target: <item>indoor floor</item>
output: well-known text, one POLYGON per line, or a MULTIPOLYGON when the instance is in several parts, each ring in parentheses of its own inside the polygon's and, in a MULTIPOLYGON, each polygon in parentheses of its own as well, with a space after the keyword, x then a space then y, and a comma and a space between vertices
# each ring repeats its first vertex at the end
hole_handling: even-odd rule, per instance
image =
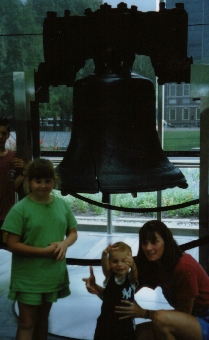
MULTIPOLYGON (((68 265, 70 280, 71 295, 68 298, 60 299, 53 305, 49 319, 49 340, 72 339, 92 340, 97 318, 100 312, 101 302, 97 296, 89 294, 86 289, 82 278, 88 277, 89 273, 89 266, 68 265)), ((68 249, 67 257, 71 258, 90 259, 100 259, 102 250, 109 244, 119 241, 123 241, 127 243, 132 247, 133 255, 137 255, 138 245, 138 239, 137 234, 113 234, 109 235, 105 233, 78 232, 78 240, 73 246, 68 249)), ((7 295, 9 287, 11 260, 11 253, 3 249, 0 249, 0 340, 10 340, 15 339, 15 335, 17 324, 18 312, 13 302, 7 299, 7 295)), ((154 291, 144 287, 141 291, 136 294, 136 300, 140 302, 141 306, 150 309, 168 309, 170 307, 164 298, 159 287, 154 291)), ((174 237, 179 244, 184 244, 198 238, 197 237, 179 236, 174 237)), ((96 278, 98 284, 102 284, 104 277, 100 267, 96 266, 94 270, 96 278)), ((198 261, 198 248, 193 248, 188 252, 198 261)), ((136 319, 137 323, 144 321, 143 319, 136 319)))

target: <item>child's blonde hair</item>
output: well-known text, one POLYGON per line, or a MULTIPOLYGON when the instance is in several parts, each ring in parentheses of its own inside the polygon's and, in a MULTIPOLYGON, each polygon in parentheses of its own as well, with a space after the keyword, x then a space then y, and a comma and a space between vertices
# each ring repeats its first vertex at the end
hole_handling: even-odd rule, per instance
MULTIPOLYGON (((129 252, 132 253, 131 247, 127 244, 121 241, 119 242, 114 243, 114 248, 118 248, 117 251, 125 252, 129 252)), ((110 251, 109 254, 109 259, 111 259, 111 253, 115 251, 110 251)))

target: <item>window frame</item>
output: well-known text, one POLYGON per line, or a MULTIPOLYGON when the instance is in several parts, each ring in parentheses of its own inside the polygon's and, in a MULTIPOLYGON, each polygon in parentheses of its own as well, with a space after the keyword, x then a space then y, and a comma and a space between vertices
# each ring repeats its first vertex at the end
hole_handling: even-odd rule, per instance
POLYGON ((182 121, 189 121, 190 119, 190 108, 185 107, 185 108, 182 109, 182 121), (188 115, 187 116, 187 117, 184 116, 188 115))

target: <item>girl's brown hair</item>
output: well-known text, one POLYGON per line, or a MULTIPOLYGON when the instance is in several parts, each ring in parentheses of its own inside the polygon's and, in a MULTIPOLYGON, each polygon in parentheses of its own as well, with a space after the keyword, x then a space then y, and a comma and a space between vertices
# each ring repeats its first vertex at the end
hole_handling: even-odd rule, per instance
MULTIPOLYGON (((46 159, 40 158, 36 158, 28 164, 27 169, 27 174, 26 176, 29 181, 29 182, 34 179, 49 178, 55 180, 55 187, 59 186, 58 185, 59 179, 57 175, 54 167, 52 162, 46 159)), ((27 182, 25 182, 24 188, 27 194, 29 192, 29 188, 27 182)))

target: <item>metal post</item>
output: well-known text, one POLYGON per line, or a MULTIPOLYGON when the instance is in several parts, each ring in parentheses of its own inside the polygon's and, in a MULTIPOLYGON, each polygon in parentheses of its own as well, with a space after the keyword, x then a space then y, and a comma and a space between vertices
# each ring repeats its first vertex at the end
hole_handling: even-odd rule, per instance
POLYGON ((16 136, 17 156, 27 161, 32 158, 32 149, 31 128, 31 123, 30 104, 31 100, 34 100, 35 96, 35 90, 34 85, 33 72, 27 71, 29 72, 13 72, 14 97, 15 107, 16 131, 16 136))
MULTIPOLYGON (((158 136, 161 143, 162 149, 163 147, 163 143, 164 139, 163 128, 164 110, 164 85, 158 85, 157 92, 157 98, 158 116, 157 120, 158 132, 158 136)), ((161 207, 162 201, 162 191, 158 191, 157 194, 157 207, 161 207)), ((162 215, 161 211, 158 211, 157 214, 157 220, 161 220, 162 219, 162 215)))
MULTIPOLYGON (((209 132, 209 97, 205 98, 201 97, 200 118, 200 191, 199 220, 199 236, 201 237, 209 234, 209 132)), ((209 249, 208 245, 199 247, 199 260, 207 272, 209 274, 209 249)))
MULTIPOLYGON (((209 234, 209 132, 208 134, 209 128, 209 65, 191 65, 191 79, 190 83, 191 97, 201 99, 200 110, 200 189, 199 218, 199 237, 205 236, 209 234)), ((199 261, 205 270, 209 273, 209 249, 208 245, 199 247, 199 261)))
POLYGON ((33 123, 32 126, 32 132, 31 130, 32 136, 32 142, 33 140, 32 146, 32 150, 33 158, 37 158, 40 157, 40 125, 39 127, 40 122, 39 107, 39 103, 36 101, 31 101, 31 119, 33 123))
MULTIPOLYGON (((112 210, 108 209, 107 210, 107 234, 112 234, 112 210)), ((112 204, 112 196, 110 193, 109 198, 110 204, 112 204)))

